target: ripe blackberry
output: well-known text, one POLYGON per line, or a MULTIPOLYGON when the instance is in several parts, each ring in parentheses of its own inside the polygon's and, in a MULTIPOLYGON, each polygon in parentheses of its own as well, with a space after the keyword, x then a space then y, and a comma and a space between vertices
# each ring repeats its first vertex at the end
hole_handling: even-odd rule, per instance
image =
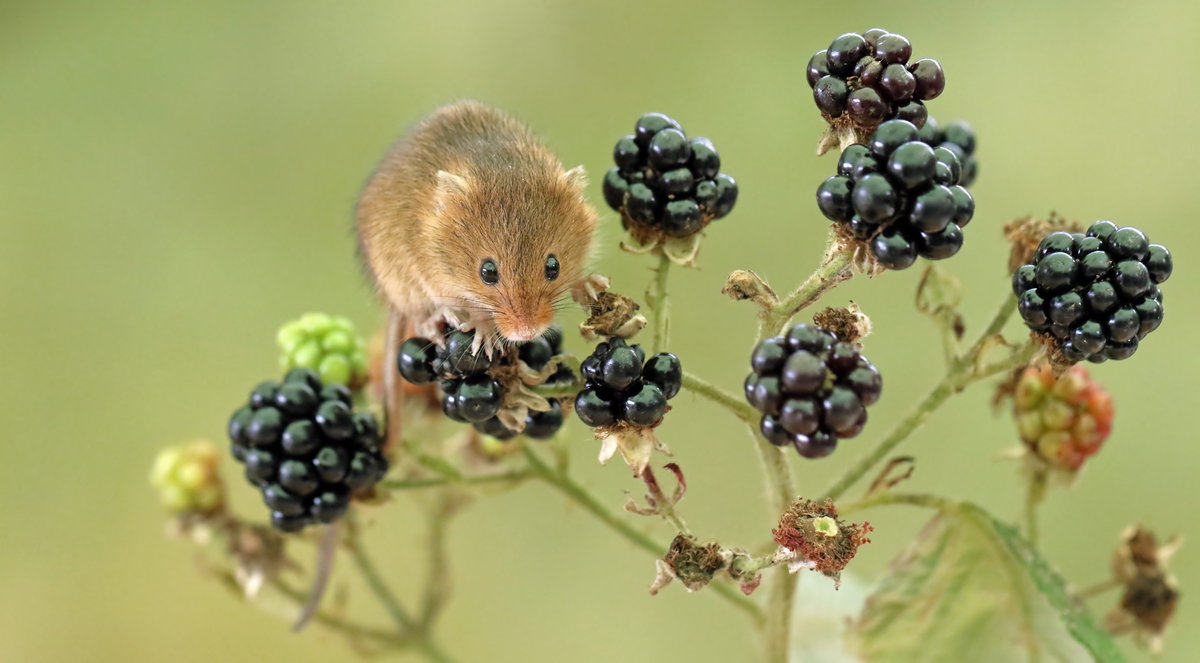
POLYGON ((933 261, 945 259, 957 254, 963 243, 963 229, 974 215, 974 199, 959 182, 963 173, 961 160, 947 142, 934 147, 920 138, 921 130, 907 120, 895 119, 880 124, 866 144, 852 144, 843 150, 835 175, 827 179, 818 187, 816 195, 818 207, 827 218, 842 225, 847 234, 864 243, 879 264, 889 269, 899 270, 911 266, 919 256, 933 261))
POLYGON ((1172 268, 1171 255, 1164 246, 1149 243, 1143 232, 1131 227, 1119 228, 1107 220, 1092 225, 1086 233, 1053 232, 1043 239, 1030 261, 1015 272, 1012 281, 1014 294, 1018 297, 1018 311, 1031 330, 1053 342, 1067 361, 1078 362, 1086 359, 1095 363, 1131 357, 1143 339, 1160 325, 1163 319, 1162 296, 1158 286, 1169 278, 1172 268))
MULTIPOLYGON (((449 332, 441 349, 429 339, 410 338, 400 346, 397 358, 397 367, 402 377, 414 384, 429 384, 436 381, 442 393, 443 414, 456 422, 472 424, 477 431, 502 440, 510 439, 521 432, 534 439, 550 438, 561 426, 563 421, 561 404, 551 400, 549 412, 529 412, 521 431, 508 429, 498 416, 505 400, 506 388, 503 380, 497 379, 496 375, 514 375, 518 360, 536 372, 542 372, 556 356, 562 354, 563 333, 557 326, 550 328, 543 336, 518 345, 513 352, 497 354, 490 358, 481 352, 477 354, 471 352, 475 334, 457 331, 449 332)), ((546 383, 570 382, 575 380, 569 367, 562 366, 546 379, 546 383)))
POLYGON ((692 236, 712 221, 727 216, 737 201, 738 189, 734 178, 720 172, 720 157, 708 138, 688 139, 678 122, 660 113, 649 113, 638 120, 634 134, 623 137, 616 144, 613 155, 616 166, 607 172, 603 181, 604 198, 610 207, 621 213, 623 223, 628 230, 633 223, 641 230, 676 237, 692 236))
POLYGON ((945 88, 945 77, 941 65, 934 59, 922 59, 911 62, 912 46, 903 36, 875 28, 861 34, 849 33, 835 38, 828 48, 813 55, 807 66, 807 82, 813 90, 815 103, 827 121, 849 123, 868 132, 888 118, 904 119, 919 127, 925 124, 927 113, 924 103, 939 96, 945 88))
POLYGON ((580 365, 585 382, 584 388, 575 399, 576 413, 584 424, 594 428, 602 428, 616 425, 620 422, 639 428, 655 426, 660 422, 668 407, 667 402, 679 392, 682 382, 682 370, 678 357, 669 353, 660 353, 647 360, 640 345, 628 345, 624 339, 615 338, 597 345, 594 351, 580 365))
POLYGON ((785 335, 763 340, 752 352, 750 364, 752 371, 744 383, 746 399, 763 414, 759 427, 766 440, 778 446, 792 445, 805 458, 821 458, 833 452, 839 439, 852 438, 861 432, 867 421, 867 407, 875 403, 881 395, 882 381, 879 372, 853 345, 839 341, 832 334, 811 324, 797 324, 785 335))
POLYGON ((1018 379, 1013 393, 1014 407, 1013 412, 1021 438, 1029 452, 1050 467, 1070 473, 1078 471, 1087 459, 1098 452, 1111 431, 1114 413, 1112 399, 1102 386, 1093 381, 1082 366, 1075 366, 1057 379, 1048 367, 1032 366, 1025 369, 1018 379))
POLYGON ((956 157, 960 168, 952 183, 965 187, 971 186, 977 177, 978 165, 975 155, 976 139, 974 131, 967 123, 960 121, 952 122, 943 127, 933 118, 929 118, 921 129, 918 136, 921 141, 937 149, 946 149, 956 157))
POLYGON ((288 372, 282 383, 266 382, 252 390, 248 404, 234 412, 227 429, 234 458, 245 466, 247 479, 261 490, 264 501, 271 510, 271 521, 276 528, 286 532, 298 531, 311 524, 333 522, 345 513, 353 496, 371 488, 387 473, 388 463, 382 452, 382 442, 378 424, 372 414, 354 411, 346 389, 332 385, 326 386, 314 370, 298 368, 288 372))

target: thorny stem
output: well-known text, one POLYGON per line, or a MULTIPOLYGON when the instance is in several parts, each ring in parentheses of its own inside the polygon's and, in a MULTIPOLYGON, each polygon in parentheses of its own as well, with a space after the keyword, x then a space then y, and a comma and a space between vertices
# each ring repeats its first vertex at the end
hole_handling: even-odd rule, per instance
POLYGON ((823 493, 829 498, 836 500, 887 456, 925 422, 929 416, 953 395, 973 383, 1013 369, 1026 363, 1031 359, 1037 347, 1031 342, 1014 351, 1006 358, 986 365, 980 365, 981 355, 995 343, 995 338, 1016 308, 1015 298, 1009 296, 971 349, 949 366, 943 378, 923 400, 886 436, 874 448, 853 465, 823 493))
POLYGON ((776 334, 800 311, 817 301, 822 295, 853 276, 851 265, 852 255, 847 251, 838 250, 827 253, 821 266, 792 292, 770 308, 760 313, 760 323, 758 336, 760 341, 776 334))
MULTIPOLYGON (((661 557, 670 546, 657 542, 645 533, 632 526, 626 521, 610 510, 596 497, 567 475, 559 472, 549 466, 534 452, 526 446, 524 451, 531 470, 539 478, 543 480, 632 543, 657 557, 661 557)), ((757 621, 762 619, 761 611, 756 604, 729 585, 715 583, 711 585, 713 590, 757 621)))
POLYGON ((347 540, 346 545, 365 582, 378 601, 383 606, 401 634, 411 634, 415 637, 413 643, 430 661, 447 662, 453 660, 443 652, 400 603, 380 575, 374 564, 368 556, 356 534, 352 532, 347 540))
POLYGON ((647 304, 654 314, 653 330, 650 354, 654 354, 663 351, 668 339, 670 324, 670 304, 668 296, 667 285, 671 262, 666 253, 660 251, 659 260, 654 269, 654 278, 647 290, 646 294, 647 304))
POLYGON ((758 417, 758 413, 750 404, 728 392, 686 371, 683 374, 682 387, 687 390, 712 402, 723 407, 746 424, 752 424, 758 417))
MULTIPOLYGON (((681 533, 690 535, 691 533, 686 523, 676 511, 674 507, 676 500, 668 497, 664 494, 652 468, 648 465, 643 471, 641 477, 650 492, 650 496, 653 500, 652 504, 655 512, 673 525, 681 533)), ((683 493, 678 493, 675 497, 681 497, 683 493)))

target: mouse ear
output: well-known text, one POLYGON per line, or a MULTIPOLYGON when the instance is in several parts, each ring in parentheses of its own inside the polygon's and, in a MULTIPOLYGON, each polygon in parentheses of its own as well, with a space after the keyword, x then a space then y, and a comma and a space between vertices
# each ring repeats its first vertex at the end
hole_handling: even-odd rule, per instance
POLYGON ((587 188, 587 174, 583 165, 579 165, 569 170, 564 172, 562 176, 569 186, 582 193, 587 188))
POLYGON ((442 170, 436 172, 437 180, 437 185, 435 197, 436 206, 440 213, 449 203, 457 198, 460 199, 470 192, 470 184, 464 177, 442 170))
POLYGON ((436 174, 437 176, 439 193, 453 195, 464 195, 468 193, 470 189, 469 182, 462 176, 442 170, 438 170, 436 174))

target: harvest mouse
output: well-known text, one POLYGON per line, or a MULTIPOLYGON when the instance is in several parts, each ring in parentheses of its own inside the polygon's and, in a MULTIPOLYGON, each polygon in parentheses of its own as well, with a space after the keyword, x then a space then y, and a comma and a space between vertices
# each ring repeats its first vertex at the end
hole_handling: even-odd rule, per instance
POLYGON ((441 342, 443 324, 475 333, 476 350, 488 352, 541 336, 550 326, 556 308, 569 293, 578 297, 604 287, 605 279, 586 273, 599 216, 585 200, 586 177, 582 166, 565 171, 559 159, 522 124, 501 111, 472 100, 441 107, 415 127, 387 153, 367 183, 357 205, 358 244, 368 272, 391 311, 386 341, 384 404, 390 445, 399 435, 394 367, 400 337, 410 325, 418 335, 441 342))

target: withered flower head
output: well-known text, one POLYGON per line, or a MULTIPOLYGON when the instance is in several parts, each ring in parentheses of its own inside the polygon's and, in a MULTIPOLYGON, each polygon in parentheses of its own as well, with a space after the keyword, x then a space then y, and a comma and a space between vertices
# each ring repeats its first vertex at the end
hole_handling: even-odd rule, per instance
POLYGON ((789 563, 789 570, 811 569, 839 581, 841 572, 856 554, 859 547, 871 541, 866 535, 874 530, 869 523, 856 524, 840 521, 832 500, 826 499, 823 503, 799 497, 782 516, 777 529, 773 530, 774 541, 794 554, 794 560, 789 563))
POLYGON ((1105 622, 1107 628, 1115 634, 1132 632, 1136 640, 1155 653, 1162 651, 1163 641, 1180 599, 1180 593, 1177 580, 1168 572, 1167 564, 1182 543, 1176 536, 1160 547, 1153 532, 1139 526, 1132 526, 1124 532, 1121 544, 1113 555, 1113 576, 1122 584, 1123 590, 1119 603, 1106 615, 1105 622))
POLYGON ((657 561, 657 576, 650 588, 650 594, 655 594, 672 581, 678 579, 689 592, 699 590, 708 584, 716 574, 728 566, 731 555, 728 551, 723 550, 718 543, 699 544, 694 537, 684 534, 678 534, 663 559, 657 561))
POLYGON ((1068 220, 1052 212, 1048 220, 1044 220, 1028 217, 1012 221, 1004 227, 1004 235, 1012 246, 1008 265, 1010 273, 1016 272, 1019 268, 1032 260, 1042 240, 1049 234, 1056 231, 1081 232, 1085 229, 1077 222, 1068 220))

